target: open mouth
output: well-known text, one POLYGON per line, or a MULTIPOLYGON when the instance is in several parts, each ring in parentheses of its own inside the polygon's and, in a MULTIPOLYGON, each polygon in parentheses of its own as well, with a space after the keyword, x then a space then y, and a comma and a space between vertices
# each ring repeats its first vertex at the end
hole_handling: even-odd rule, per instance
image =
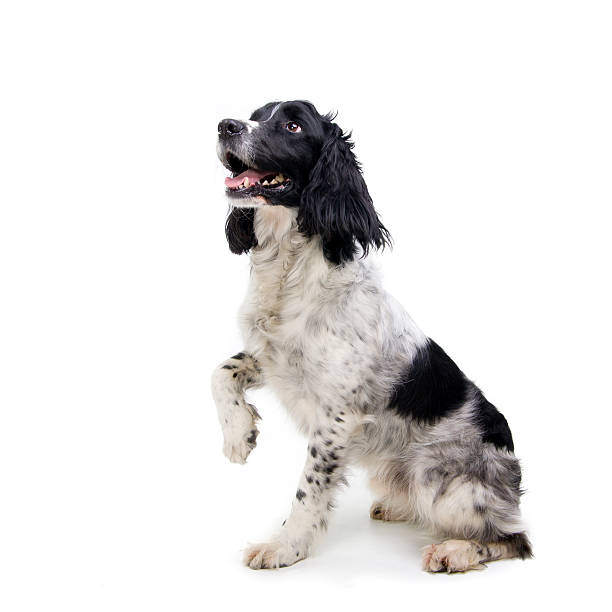
POLYGON ((226 161, 225 165, 232 173, 233 177, 226 177, 225 182, 228 191, 232 194, 248 195, 273 191, 283 191, 291 180, 280 173, 273 171, 265 171, 253 168, 249 168, 245 163, 233 154, 228 152, 225 157, 226 161))

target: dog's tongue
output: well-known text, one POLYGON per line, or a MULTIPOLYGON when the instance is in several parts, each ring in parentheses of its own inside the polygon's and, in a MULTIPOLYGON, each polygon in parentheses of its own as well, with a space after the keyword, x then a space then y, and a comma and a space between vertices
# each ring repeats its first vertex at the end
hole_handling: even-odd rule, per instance
POLYGON ((229 188, 238 188, 248 177, 249 183, 251 185, 257 182, 266 176, 271 174, 271 172, 264 172, 252 169, 248 169, 235 177, 225 177, 225 185, 229 188))

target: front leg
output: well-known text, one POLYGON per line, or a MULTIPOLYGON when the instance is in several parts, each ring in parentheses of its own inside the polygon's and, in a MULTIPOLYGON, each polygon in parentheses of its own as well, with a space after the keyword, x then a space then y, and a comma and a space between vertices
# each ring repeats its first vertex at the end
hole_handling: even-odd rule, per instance
POLYGON ((221 363, 214 371, 212 377, 212 391, 224 437, 224 443, 223 452, 232 462, 245 463, 248 456, 256 444, 256 438, 259 433, 255 423, 260 417, 255 407, 251 404, 247 403, 244 395, 245 389, 261 386, 263 382, 262 371, 257 361, 252 355, 242 352, 221 363))
POLYGON ((253 569, 268 569, 289 566, 307 557, 317 536, 326 530, 334 493, 339 483, 343 482, 350 439, 362 421, 360 417, 346 413, 343 409, 323 418, 310 436, 306 463, 292 506, 291 513, 278 534, 271 542, 252 545, 245 552, 244 563, 253 569))

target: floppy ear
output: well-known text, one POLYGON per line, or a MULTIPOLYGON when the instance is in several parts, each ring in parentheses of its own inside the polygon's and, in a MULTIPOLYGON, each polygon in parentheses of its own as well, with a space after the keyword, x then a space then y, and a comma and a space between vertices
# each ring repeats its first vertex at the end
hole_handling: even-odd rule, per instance
POLYGON ((254 224, 255 208, 244 208, 232 207, 229 211, 225 226, 225 230, 226 236, 231 252, 237 254, 245 253, 257 245, 257 240, 254 231, 254 224))
POLYGON ((331 124, 332 132, 322 149, 320 156, 309 177, 309 184, 303 189, 298 217, 298 223, 301 232, 308 236, 319 235, 322 241, 323 250, 327 259, 334 264, 340 264, 353 259, 357 251, 357 243, 361 246, 365 256, 371 246, 380 248, 390 244, 390 235, 378 218, 358 163, 352 151, 354 145, 350 140, 350 134, 343 135, 342 130, 335 124, 331 124))

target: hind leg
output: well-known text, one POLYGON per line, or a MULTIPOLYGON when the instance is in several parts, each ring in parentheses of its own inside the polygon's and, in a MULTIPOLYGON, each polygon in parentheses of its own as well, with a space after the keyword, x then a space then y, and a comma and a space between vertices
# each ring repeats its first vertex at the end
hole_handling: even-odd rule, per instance
POLYGON ((472 540, 448 540, 441 543, 427 546, 423 551, 423 569, 430 572, 462 572, 475 569, 484 569, 486 562, 508 558, 527 558, 532 556, 530 544, 525 533, 518 533, 495 542, 485 544, 472 540))
POLYGON ((517 460, 513 456, 487 452, 483 454, 475 454, 477 461, 458 464, 446 461, 443 469, 435 467, 423 471, 418 479, 416 489, 421 519, 434 532, 451 539, 426 547, 423 552, 423 569, 432 572, 461 572, 473 569, 482 569, 486 562, 509 558, 527 558, 532 556, 530 543, 523 529, 518 505, 520 493, 520 473, 517 460))

